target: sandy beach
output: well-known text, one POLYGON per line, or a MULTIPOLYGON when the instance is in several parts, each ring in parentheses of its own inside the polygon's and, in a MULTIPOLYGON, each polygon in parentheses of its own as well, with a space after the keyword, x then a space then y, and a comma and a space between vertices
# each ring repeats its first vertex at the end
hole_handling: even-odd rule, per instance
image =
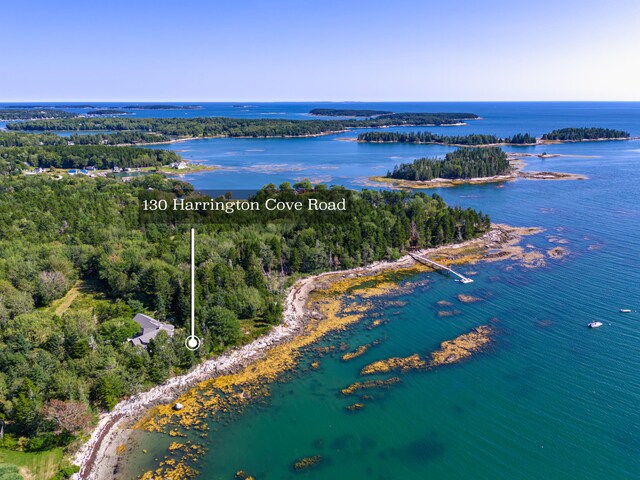
MULTIPOLYGON (((73 478, 87 480, 102 480, 106 478, 114 478, 119 459, 117 448, 124 443, 133 431, 131 427, 152 407, 170 404, 182 394, 202 381, 241 371, 247 366, 265 357, 269 350, 304 333, 306 324, 313 318, 317 318, 319 312, 308 306, 310 293, 317 288, 325 288, 328 283, 335 283, 347 278, 371 276, 389 270, 409 268, 416 265, 414 259, 408 254, 392 262, 383 261, 376 262, 368 266, 341 271, 326 272, 299 280, 287 292, 282 323, 274 327, 269 333, 247 345, 233 349, 227 353, 206 361, 195 367, 187 374, 171 378, 163 384, 119 402, 111 412, 102 414, 99 422, 88 441, 78 451, 73 461, 82 469, 73 478)), ((528 254, 518 244, 523 236, 541 232, 536 228, 516 228, 503 225, 492 225, 491 230, 479 238, 456 244, 421 250, 422 255, 434 255, 447 259, 450 264, 473 263, 480 261, 494 261, 517 258, 525 264, 529 261, 528 254)))

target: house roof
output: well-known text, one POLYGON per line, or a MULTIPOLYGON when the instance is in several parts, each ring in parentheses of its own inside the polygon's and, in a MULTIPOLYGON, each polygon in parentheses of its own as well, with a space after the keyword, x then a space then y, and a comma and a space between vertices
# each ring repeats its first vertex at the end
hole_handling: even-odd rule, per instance
POLYGON ((166 331, 169 336, 173 337, 175 328, 173 325, 161 322, 147 315, 139 313, 132 319, 140 325, 141 331, 135 336, 129 340, 133 345, 142 346, 146 346, 150 339, 154 338, 161 330, 166 331))

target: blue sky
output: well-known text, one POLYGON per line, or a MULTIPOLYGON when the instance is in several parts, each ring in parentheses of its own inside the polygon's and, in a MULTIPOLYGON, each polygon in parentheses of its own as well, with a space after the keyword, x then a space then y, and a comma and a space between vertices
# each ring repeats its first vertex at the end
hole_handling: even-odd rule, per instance
POLYGON ((144 0, 111 1, 36 1, 4 2, 1 15, 0 101, 286 101, 357 100, 361 101, 542 100, 640 100, 640 2, 636 0, 536 0, 408 0, 321 0, 148 1, 144 0))

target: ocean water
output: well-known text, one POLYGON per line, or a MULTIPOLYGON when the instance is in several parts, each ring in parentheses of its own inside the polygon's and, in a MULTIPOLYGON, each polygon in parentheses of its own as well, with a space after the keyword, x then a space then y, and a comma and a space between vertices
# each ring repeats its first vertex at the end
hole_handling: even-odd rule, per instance
MULTIPOLYGON (((506 262, 479 264, 459 269, 477 271, 472 284, 464 285, 436 273, 420 274, 409 280, 417 285, 411 293, 391 299, 407 302, 399 307, 379 298, 376 310, 387 323, 368 331, 370 319, 321 341, 322 345, 348 344, 352 348, 380 338, 381 343, 357 359, 343 363, 339 352, 321 357, 318 371, 306 368, 316 356, 312 349, 306 353, 299 369, 272 386, 271 397, 222 425, 214 425, 206 438, 193 437, 209 449, 197 466, 202 480, 232 479, 236 471, 245 470, 258 479, 370 479, 435 478, 447 480, 634 479, 640 470, 640 197, 640 140, 619 142, 590 142, 534 147, 506 147, 507 151, 560 153, 564 156, 544 159, 527 157, 528 169, 579 173, 590 177, 584 181, 542 181, 520 180, 502 185, 478 185, 434 190, 450 204, 476 208, 491 215, 493 222, 522 226, 541 226, 545 231, 522 241, 547 251, 557 245, 553 237, 562 238, 571 254, 559 260, 548 259, 544 267, 529 269, 506 262), (430 371, 401 374, 402 382, 388 390, 374 391, 361 412, 349 413, 344 409, 358 397, 343 398, 339 391, 359 378, 360 368, 375 360, 418 353, 425 356, 442 342, 486 323, 498 330, 492 348, 462 363, 430 371), (300 457, 322 455, 319 467, 300 473, 294 473, 290 465, 300 457), (438 318, 436 301, 451 300, 460 315, 438 318), (455 299, 459 292, 481 297, 484 301, 465 305, 455 299), (585 328, 592 319, 605 322, 599 330, 585 328), (632 308, 634 313, 618 314, 619 308, 632 308)), ((361 188, 364 177, 383 173, 398 162, 448 152, 446 147, 409 145, 364 145, 336 139, 358 133, 303 139, 216 139, 188 141, 167 146, 191 159, 224 168, 185 177, 199 188, 245 188, 306 178, 361 188)), ((540 133, 567 126, 597 126, 623 129, 640 136, 640 103, 475 103, 349 104, 261 104, 243 109, 226 104, 211 104, 198 111, 144 112, 144 116, 223 115, 288 118, 303 118, 310 108, 322 106, 387 109, 397 111, 470 111, 484 117, 465 126, 428 128, 436 132, 512 134, 518 132, 540 133)), ((130 477, 158 464, 153 459, 163 457, 172 438, 157 434, 143 434, 138 443, 150 453, 132 456, 123 471, 130 477)))
MULTIPOLYGON (((490 214, 494 222, 543 227, 545 232, 522 241, 547 251, 555 245, 550 237, 564 238, 570 255, 532 270, 504 262, 461 267, 461 271, 477 270, 474 284, 463 285, 437 273, 422 274, 410 279, 418 285, 412 292, 394 300, 407 301, 405 306, 390 305, 383 298, 376 302, 387 323, 368 331, 369 318, 347 332, 322 340, 326 346, 346 342, 352 348, 381 338, 381 344, 355 360, 343 363, 338 352, 321 358, 319 371, 304 368, 316 357, 312 349, 306 354, 300 369, 284 382, 273 385, 271 398, 223 425, 216 425, 203 442, 209 450, 198 466, 200 479, 230 479, 241 468, 260 479, 388 479, 411 478, 467 479, 638 479, 640 460, 640 313, 619 314, 620 307, 640 310, 640 141, 622 142, 589 142, 517 149, 527 153, 558 153, 566 156, 545 159, 527 158, 528 169, 582 173, 590 178, 584 181, 516 181, 505 184, 468 186, 436 190, 448 203, 476 208, 490 214), (378 359, 433 351, 444 341, 485 323, 498 329, 492 348, 460 364, 431 371, 402 374, 402 383, 385 391, 375 391, 363 410, 352 414, 344 409, 358 397, 342 398, 340 389, 358 380, 361 367, 378 359), (319 467, 295 474, 290 466, 297 458, 321 454, 319 467), (438 318, 436 301, 451 300, 460 315, 438 318), (459 292, 483 297, 483 302, 463 305, 454 298, 459 292), (592 319, 605 322, 597 331, 585 327, 592 319)), ((182 150, 185 156, 229 168, 186 177, 200 188, 225 188, 324 176, 327 183, 361 186, 359 178, 385 171, 399 161, 445 153, 444 147, 405 145, 365 145, 335 140, 353 133, 316 138, 283 140, 214 139, 178 143, 168 148, 182 150)), ((599 126, 624 129, 640 135, 640 104, 425 104, 414 110, 463 110, 480 114, 483 119, 462 127, 431 128, 435 131, 539 134, 563 126, 599 126)), ((139 441, 157 456, 165 455, 169 439, 158 435, 144 435, 139 441)), ((138 455, 128 471, 138 473, 154 464, 148 457, 138 455)), ((309 106, 271 105, 273 110, 287 111, 292 117, 309 106)), ((414 104, 391 109, 413 110, 414 104)), ((379 108, 378 104, 363 104, 361 108, 379 108)))

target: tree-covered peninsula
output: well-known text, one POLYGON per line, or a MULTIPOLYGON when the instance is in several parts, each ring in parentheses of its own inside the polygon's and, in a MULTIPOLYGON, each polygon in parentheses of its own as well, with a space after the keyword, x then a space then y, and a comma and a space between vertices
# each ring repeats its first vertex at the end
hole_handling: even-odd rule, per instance
POLYGON ((7 129, 15 131, 90 131, 139 131, 162 134, 174 137, 290 137, 312 136, 344 131, 353 128, 371 128, 392 126, 413 125, 419 126, 456 124, 467 118, 477 118, 472 114, 436 113, 396 113, 368 119, 312 120, 254 119, 214 117, 198 118, 148 118, 98 117, 38 120, 8 124, 7 129))
POLYGON ((122 132, 87 134, 74 134, 69 137, 67 137, 72 144, 79 145, 129 145, 159 143, 165 143, 172 139, 169 136, 160 134, 135 131, 120 131, 122 132))
MULTIPOLYGON (((440 197, 389 191, 348 191, 340 189, 349 202, 350 221, 237 225, 212 223, 198 226, 196 334, 203 340, 201 349, 194 353, 184 348, 190 309, 189 276, 189 225, 142 223, 140 215, 141 198, 151 192, 190 199, 192 186, 154 174, 125 182, 107 178, 65 178, 58 180, 43 176, 0 176, 0 412, 4 425, 3 447, 34 451, 68 445, 94 421, 96 411, 112 408, 123 396, 135 394, 190 368, 196 363, 231 346, 246 343, 281 320, 281 298, 293 275, 353 267, 400 256, 407 248, 433 246, 474 237, 488 228, 490 219, 474 210, 448 207, 440 197), (161 331, 144 349, 126 342, 140 328, 131 318, 141 311, 177 327, 173 338, 161 331)), ((307 183, 296 191, 287 183, 278 188, 271 184, 257 195, 281 199, 315 194, 307 183)))
POLYGON ((135 131, 126 131, 111 133, 81 134, 73 134, 67 137, 63 137, 52 133, 29 133, 14 131, 4 132, 0 131, 0 147, 48 146, 59 145, 128 145, 158 143, 170 141, 170 137, 158 134, 135 131))
POLYGON ((55 168, 83 168, 87 166, 92 166, 98 169, 115 168, 157 167, 180 161, 182 157, 171 151, 155 149, 142 149, 130 147, 81 146, 37 146, 0 148, 0 174, 16 174, 28 167, 55 168))
POLYGON ((366 132, 358 135, 357 139, 359 142, 380 143, 401 143, 424 144, 463 145, 485 145, 506 144, 519 145, 536 144, 536 137, 525 132, 525 134, 519 133, 510 137, 502 138, 488 134, 474 134, 455 136, 445 136, 426 131, 422 132, 391 132, 375 131, 373 132, 366 132))
POLYGON ((55 145, 68 145, 68 139, 52 133, 34 133, 12 132, 0 131, 0 147, 19 147, 32 146, 55 145))
POLYGON ((572 141, 592 140, 611 139, 624 139, 630 137, 630 133, 625 131, 613 129, 592 127, 590 128, 566 128, 554 130, 541 136, 543 140, 572 141))
POLYGON ((395 166, 393 170, 387 173, 387 178, 415 181, 426 181, 438 178, 449 179, 467 179, 510 174, 512 170, 505 152, 497 147, 489 147, 485 148, 462 148, 446 154, 444 159, 434 158, 423 158, 417 159, 411 163, 404 163, 395 166))

